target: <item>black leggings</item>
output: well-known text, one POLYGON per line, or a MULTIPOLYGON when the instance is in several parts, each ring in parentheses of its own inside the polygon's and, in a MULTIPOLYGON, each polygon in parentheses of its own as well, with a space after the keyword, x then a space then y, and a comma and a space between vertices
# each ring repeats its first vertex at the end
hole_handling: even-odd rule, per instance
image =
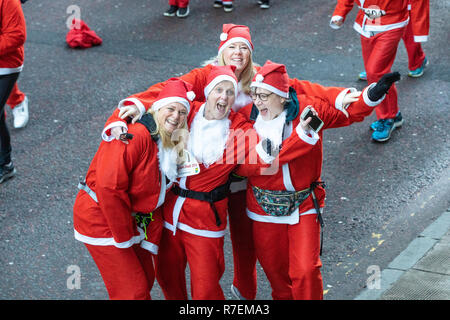
POLYGON ((7 100, 13 88, 13 87, 19 76, 19 73, 15 73, 11 74, 5 75, 0 75, 0 165, 8 164, 11 160, 11 144, 10 135, 6 123, 4 108, 7 100))

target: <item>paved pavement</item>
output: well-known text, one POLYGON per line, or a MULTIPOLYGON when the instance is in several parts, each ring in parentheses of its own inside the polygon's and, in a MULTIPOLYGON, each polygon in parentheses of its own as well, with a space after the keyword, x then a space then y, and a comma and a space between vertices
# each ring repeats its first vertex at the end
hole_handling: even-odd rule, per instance
MULTIPOLYGON (((19 130, 11 129, 16 177, 0 187, 0 299, 59 299, 82 300, 107 299, 107 293, 97 268, 84 246, 73 238, 72 210, 79 175, 84 175, 100 141, 100 133, 107 118, 120 100, 131 94, 145 90, 150 84, 187 72, 217 53, 218 40, 222 23, 247 24, 252 31, 255 61, 262 65, 267 59, 286 64, 291 76, 330 86, 362 88, 367 84, 355 78, 363 67, 359 38, 352 28, 356 10, 352 11, 342 30, 333 30, 327 25, 336 1, 328 0, 274 0, 270 10, 260 10, 253 0, 236 0, 236 9, 231 13, 215 10, 210 1, 191 1, 192 11, 188 19, 168 18, 161 16, 167 5, 167 0, 138 1, 134 0, 43 0, 27 2, 24 6, 27 23, 26 62, 18 85, 30 98, 30 121, 26 128, 19 130), (81 9, 81 18, 105 40, 101 46, 83 50, 70 50, 65 43, 66 22, 70 15, 69 7, 75 4, 81 9), (67 283, 74 269, 80 270, 82 285, 74 288, 67 283)), ((449 26, 446 22, 450 0, 431 1, 431 38, 423 47, 431 63, 422 78, 407 78, 407 55, 401 42, 394 67, 404 76, 398 84, 399 100, 405 123, 386 144, 371 143, 369 126, 375 115, 349 127, 327 130, 324 136, 323 178, 328 187, 325 219, 323 265, 322 271, 326 300, 353 300, 366 284, 368 267, 388 268, 389 263, 450 206, 450 138, 448 104, 450 97, 450 57, 448 53, 449 26)), ((225 241, 226 270, 222 282, 226 299, 232 299, 229 290, 233 277, 231 245, 227 234, 225 241)), ((258 299, 271 299, 271 289, 262 269, 258 267, 258 299)), ((164 299, 156 282, 151 296, 156 300, 164 299)), ((8 125, 12 129, 12 116, 8 108, 8 125)))
POLYGON ((431 224, 416 238, 409 244, 407 248, 396 257, 380 274, 377 270, 373 270, 373 276, 367 281, 366 288, 354 299, 359 300, 450 300, 450 208, 431 224))

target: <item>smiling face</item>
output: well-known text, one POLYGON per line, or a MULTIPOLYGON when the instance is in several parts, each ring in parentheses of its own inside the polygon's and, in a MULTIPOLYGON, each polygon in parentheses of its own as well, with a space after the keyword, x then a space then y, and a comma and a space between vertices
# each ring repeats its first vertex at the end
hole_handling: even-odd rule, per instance
POLYGON ((222 119, 227 116, 229 111, 234 103, 235 99, 235 89, 233 83, 225 80, 220 82, 212 89, 207 98, 205 109, 205 115, 204 115, 207 120, 218 120, 222 119))
POLYGON ((168 133, 172 133, 176 129, 180 129, 185 125, 187 118, 188 113, 186 107, 182 104, 178 102, 172 102, 165 106, 160 108, 158 111, 157 120, 159 126, 164 128, 168 133))
POLYGON ((284 108, 284 104, 286 99, 268 90, 261 88, 254 88, 251 95, 255 105, 258 109, 259 113, 264 121, 268 121, 273 119, 280 115, 284 108))
POLYGON ((232 65, 236 67, 235 75, 239 78, 240 73, 245 69, 248 64, 250 60, 251 52, 250 50, 244 42, 234 42, 224 49, 222 53, 223 60, 226 65, 232 65))

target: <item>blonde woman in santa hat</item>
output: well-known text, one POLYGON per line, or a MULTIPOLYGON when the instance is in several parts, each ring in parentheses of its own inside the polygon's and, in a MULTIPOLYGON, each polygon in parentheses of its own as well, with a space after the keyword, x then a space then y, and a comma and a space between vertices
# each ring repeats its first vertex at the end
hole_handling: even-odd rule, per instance
MULTIPOLYGON (((180 78, 192 84, 196 96, 195 101, 205 102, 204 90, 208 76, 215 65, 231 65, 236 67, 235 74, 238 80, 238 92, 232 109, 236 111, 253 102, 250 96, 250 86, 252 79, 259 68, 253 63, 252 54, 254 49, 249 28, 243 25, 224 24, 220 38, 220 43, 217 57, 202 67, 193 70, 180 78)), ((256 295, 256 256, 253 248, 251 220, 247 218, 245 211, 245 198, 246 182, 242 181, 232 182, 229 205, 230 233, 233 247, 234 269, 234 276, 232 291, 235 296, 241 299, 254 299, 256 295)), ((164 86, 165 82, 154 84, 145 91, 131 96, 124 101, 108 120, 102 133, 104 141, 110 141, 114 139, 119 139, 119 135, 127 130, 126 117, 132 117, 134 123, 148 109, 164 86)), ((349 92, 344 88, 329 88, 306 81, 295 80, 298 92, 314 96, 320 96, 339 106, 341 105, 345 94, 340 94, 344 91, 349 92)))
POLYGON ((109 143, 103 141, 95 155, 88 170, 85 181, 81 182, 74 206, 74 230, 75 238, 84 243, 100 271, 109 295, 110 299, 150 299, 150 292, 155 278, 152 256, 158 254, 158 246, 162 228, 162 214, 159 208, 164 201, 167 189, 166 177, 172 181, 176 180, 178 155, 177 144, 171 137, 177 130, 186 128, 188 114, 193 98, 190 85, 179 79, 171 79, 160 93, 149 112, 138 122, 130 125, 127 135, 133 139, 133 143, 127 145, 117 141, 109 143))
MULTIPOLYGON (((253 234, 257 257, 272 286, 272 295, 274 299, 323 299, 320 256, 321 244, 322 211, 324 206, 325 192, 321 176, 323 152, 322 147, 322 135, 324 129, 347 126, 357 121, 363 121, 384 98, 391 85, 400 78, 398 73, 387 74, 380 81, 365 88, 359 97, 345 98, 341 104, 341 109, 321 98, 297 94, 297 81, 289 78, 284 65, 267 61, 255 76, 251 85, 254 104, 244 108, 243 112, 253 124, 261 139, 269 139, 272 147, 265 149, 272 157, 282 147, 293 130, 298 132, 301 114, 307 106, 324 122, 322 129, 317 132, 310 130, 303 132, 312 140, 319 139, 308 154, 302 156, 292 155, 291 160, 283 164, 271 175, 261 175, 254 165, 242 164, 236 172, 241 175, 248 176, 247 199, 247 215, 253 222, 253 234)), ((357 91, 349 87, 348 91, 357 91)))

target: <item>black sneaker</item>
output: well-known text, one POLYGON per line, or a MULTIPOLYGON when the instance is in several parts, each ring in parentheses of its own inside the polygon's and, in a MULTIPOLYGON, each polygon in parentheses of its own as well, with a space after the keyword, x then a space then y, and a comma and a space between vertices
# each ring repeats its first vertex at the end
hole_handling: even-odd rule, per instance
POLYGON ((222 0, 215 0, 213 6, 215 8, 221 8, 223 5, 222 0))
POLYGON ((262 0, 258 1, 258 3, 259 4, 261 9, 266 9, 270 8, 270 0, 262 0))
POLYGON ((184 8, 179 8, 176 14, 177 14, 177 17, 182 18, 184 18, 188 16, 189 14, 189 6, 188 6, 184 8))
POLYGON ((173 5, 171 5, 169 9, 165 12, 164 11, 164 16, 171 17, 175 16, 176 12, 177 14, 178 7, 173 5))
POLYGON ((233 4, 225 4, 223 5, 224 9, 225 12, 229 12, 233 11, 233 4))
POLYGON ((11 178, 15 175, 16 171, 12 162, 12 160, 10 163, 3 165, 0 166, 0 183, 2 183, 11 178))

